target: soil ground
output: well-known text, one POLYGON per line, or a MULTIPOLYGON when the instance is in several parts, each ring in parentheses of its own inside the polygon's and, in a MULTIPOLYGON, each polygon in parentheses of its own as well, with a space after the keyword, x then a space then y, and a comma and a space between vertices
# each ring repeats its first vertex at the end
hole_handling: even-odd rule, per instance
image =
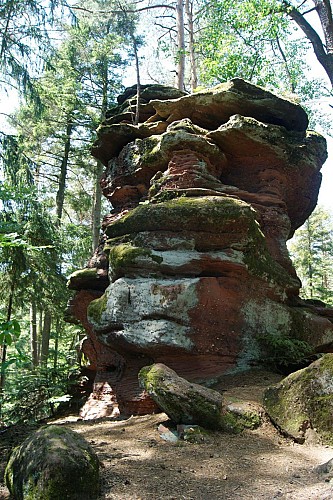
MULTIPOLYGON (((173 443, 162 440, 157 430, 158 424, 167 422, 167 416, 162 413, 114 421, 107 419, 96 421, 77 421, 76 417, 70 416, 52 423, 66 425, 83 435, 91 444, 97 453, 101 463, 101 499, 126 500, 168 500, 261 499, 326 500, 333 499, 333 486, 330 475, 316 472, 316 467, 333 458, 333 448, 316 443, 313 439, 301 445, 279 434, 267 418, 258 429, 244 432, 238 435, 229 435, 214 431, 204 436, 203 441, 195 444, 184 441, 173 443)), ((265 387, 278 381, 281 377, 272 373, 255 371, 247 374, 224 377, 215 389, 221 390, 227 399, 240 399, 260 403, 265 387)), ((23 440, 33 429, 29 427, 12 427, 0 435, 0 472, 2 481, 4 468, 11 448, 23 440)), ((4 483, 0 481, 0 499, 8 499, 9 495, 4 483)))

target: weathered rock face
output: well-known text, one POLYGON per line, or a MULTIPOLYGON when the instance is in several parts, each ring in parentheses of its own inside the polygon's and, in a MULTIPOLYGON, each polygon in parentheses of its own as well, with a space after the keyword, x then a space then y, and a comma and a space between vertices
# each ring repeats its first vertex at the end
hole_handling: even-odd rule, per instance
POLYGON ((321 179, 320 168, 326 157, 326 142, 319 134, 306 131, 308 117, 302 108, 237 78, 208 91, 186 96, 173 89, 152 86, 144 89, 141 100, 139 125, 133 125, 135 89, 129 89, 119 101, 120 105, 108 113, 106 121, 100 126, 93 154, 107 166, 101 182, 104 195, 110 200, 114 210, 104 219, 104 250, 96 253, 87 270, 76 272, 69 285, 78 291, 71 312, 84 323, 90 336, 83 348, 97 371, 95 398, 107 401, 109 414, 119 403, 121 411, 136 413, 152 411, 155 405, 138 386, 137 375, 140 368, 153 362, 163 362, 188 379, 206 383, 229 369, 242 369, 265 355, 259 339, 277 336, 307 341, 313 351, 330 351, 333 344, 332 310, 321 310, 300 300, 298 296, 300 285, 287 251, 286 242, 311 213, 315 206, 321 179))
POLYGON ((285 433, 293 437, 296 441, 303 442, 310 430, 315 431, 322 440, 333 445, 333 354, 327 354, 313 363, 308 367, 293 373, 284 379, 278 384, 268 389, 264 396, 264 401, 265 407, 272 421, 285 433))
POLYGON ((18 447, 13 450, 6 468, 5 477, 6 483, 13 498, 20 500, 27 500, 31 499, 38 500, 95 500, 99 494, 99 460, 90 446, 80 435, 69 429, 63 427, 50 425, 40 429, 30 436, 18 447))

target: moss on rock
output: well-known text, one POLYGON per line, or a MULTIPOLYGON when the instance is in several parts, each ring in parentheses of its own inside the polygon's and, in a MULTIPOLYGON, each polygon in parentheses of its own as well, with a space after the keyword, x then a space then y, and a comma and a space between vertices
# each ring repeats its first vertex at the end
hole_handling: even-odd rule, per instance
POLYGON ((254 429, 260 426, 262 421, 261 416, 261 410, 254 406, 249 403, 237 402, 239 403, 228 403, 224 408, 221 417, 221 428, 226 432, 236 433, 236 434, 241 432, 245 429, 254 429))
POLYGON ((302 442, 306 436, 306 430, 309 428, 315 429, 324 442, 333 445, 333 354, 326 354, 308 367, 298 371, 288 376, 279 384, 268 389, 264 395, 264 404, 268 414, 273 421, 282 431, 291 436, 296 440, 302 442))
POLYGON ((175 423, 182 424, 197 424, 205 428, 225 431, 229 433, 238 433, 247 428, 254 428, 261 424, 261 420, 259 412, 248 404, 243 403, 233 404, 223 404, 223 398, 220 393, 197 384, 191 383, 177 375, 174 371, 162 364, 156 364, 142 368, 139 373, 139 380, 141 387, 143 387, 157 404, 175 423))
POLYGON ((150 249, 134 246, 129 243, 122 243, 109 248, 109 260, 110 264, 111 272, 114 278, 118 278, 119 277, 127 274, 128 269, 132 269, 133 267, 137 267, 137 258, 145 258, 152 262, 155 266, 161 264, 163 260, 163 258, 157 255, 154 255, 150 249))
POLYGON ((140 205, 112 223, 106 229, 106 233, 111 239, 122 235, 146 231, 162 230, 165 231, 178 231, 189 230, 210 232, 214 233, 219 232, 224 232, 239 233, 242 229, 248 232, 248 225, 252 226, 257 225, 255 221, 254 212, 249 205, 245 202, 235 199, 216 196, 208 196, 203 198, 193 197, 183 197, 155 204, 151 203, 140 205), (234 223, 237 219, 238 224, 234 223))
POLYGON ((40 429, 25 440, 19 447, 15 448, 11 455, 5 471, 5 481, 12 496, 17 500, 92 500, 98 497, 99 491, 99 464, 97 456, 86 441, 74 431, 63 427, 50 425, 40 429))
POLYGON ((92 322, 99 323, 101 319, 102 313, 106 310, 107 302, 107 296, 108 295, 104 294, 99 298, 92 301, 91 301, 88 307, 87 312, 88 319, 92 321, 92 322))

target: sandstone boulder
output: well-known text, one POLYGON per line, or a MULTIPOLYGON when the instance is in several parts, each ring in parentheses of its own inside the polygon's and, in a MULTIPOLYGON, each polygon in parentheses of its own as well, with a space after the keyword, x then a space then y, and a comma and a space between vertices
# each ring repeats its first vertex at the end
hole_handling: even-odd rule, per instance
POLYGON ((307 430, 314 430, 325 443, 333 444, 333 354, 326 354, 306 368, 293 373, 284 379, 278 385, 268 388, 264 395, 264 405, 267 412, 272 420, 284 433, 289 435, 299 442, 303 442, 307 435, 307 430))
POLYGON ((5 478, 7 486, 14 499, 21 500, 92 500, 97 499, 99 492, 99 464, 97 456, 86 441, 75 432, 63 427, 50 425, 40 429, 25 440, 19 447, 15 448, 11 455, 5 471, 5 478))
POLYGON ((142 368, 139 373, 139 380, 140 384, 154 400, 162 411, 166 413, 175 424, 197 424, 205 428, 219 430, 236 434, 246 428, 254 428, 260 425, 261 419, 257 408, 247 403, 226 403, 219 392, 190 382, 179 376, 173 370, 160 363, 142 368))

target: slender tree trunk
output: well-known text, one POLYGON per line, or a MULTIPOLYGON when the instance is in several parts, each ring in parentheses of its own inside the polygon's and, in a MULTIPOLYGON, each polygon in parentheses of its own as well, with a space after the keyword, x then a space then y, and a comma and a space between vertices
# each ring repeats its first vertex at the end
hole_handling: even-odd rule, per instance
POLYGON ((191 69, 191 91, 194 92, 198 85, 197 71, 196 64, 195 49, 194 32, 193 9, 193 3, 189 0, 185 0, 185 9, 189 34, 189 49, 191 69))
POLYGON ((39 310, 38 323, 38 364, 40 364, 41 352, 41 343, 43 328, 43 310, 41 309, 39 310))
POLYGON ((60 321, 58 317, 56 321, 55 336, 54 354, 53 365, 54 371, 56 371, 58 363, 58 355, 59 343, 60 325, 60 321))
POLYGON ((73 123, 70 115, 67 120, 66 131, 66 135, 64 147, 64 152, 62 160, 60 167, 60 173, 59 180, 58 189, 56 197, 56 212, 59 226, 61 221, 63 211, 65 192, 68 164, 69 155, 71 142, 71 136, 73 128, 73 123))
MULTIPOLYGON (((6 363, 7 349, 7 345, 5 340, 2 345, 1 359, 0 380, 0 396, 2 393, 4 388, 5 382, 5 374, 6 376, 5 369, 6 363)), ((13 279, 11 286, 7 310, 7 316, 6 321, 8 322, 11 320, 13 304, 14 295, 15 287, 15 282, 13 279)))
POLYGON ((38 347, 37 324, 37 312, 36 303, 33 299, 30 306, 30 338, 31 350, 32 368, 36 368, 38 365, 38 347))
POLYGON ((308 261, 307 265, 308 269, 309 286, 310 292, 310 297, 313 298, 313 270, 312 261, 313 257, 312 244, 312 240, 311 229, 309 221, 309 219, 306 224, 307 230, 307 243, 308 249, 307 247, 308 257, 308 261))
POLYGON ((179 90, 184 90, 185 71, 185 41, 184 18, 184 7, 183 0, 177 0, 176 13, 177 35, 177 57, 178 61, 177 74, 177 86, 179 90))
POLYGON ((295 90, 295 84, 294 84, 292 76, 290 72, 288 62, 285 54, 281 44, 278 36, 277 35, 276 40, 277 46, 283 60, 283 62, 287 76, 289 83, 291 92, 294 92, 295 90))
POLYGON ((136 73, 137 87, 137 94, 136 105, 135 120, 134 125, 138 125, 139 121, 140 101, 140 95, 141 91, 140 86, 141 88, 140 76, 140 72, 139 61, 137 43, 134 34, 132 34, 132 39, 135 58, 136 73))
POLYGON ((326 4, 329 4, 328 0, 315 1, 317 13, 318 13, 322 28, 323 29, 327 46, 324 45, 320 37, 316 31, 299 11, 286 0, 284 0, 283 3, 288 15, 300 28, 311 43, 317 59, 324 69, 329 79, 332 86, 333 86, 333 48, 332 44, 333 40, 332 28, 333 24, 331 18, 332 14, 330 8, 328 9, 326 4), (326 20, 324 18, 323 10, 325 10, 326 20), (320 3, 321 9, 318 7, 320 3))
MULTIPOLYGON (((94 252, 97 247, 99 243, 100 235, 101 218, 102 198, 102 192, 100 182, 103 171, 103 164, 97 160, 95 172, 94 189, 94 197, 92 211, 92 251, 94 252)), ((101 120, 103 120, 108 106, 108 89, 109 85, 108 70, 108 66, 106 58, 103 63, 102 78, 103 84, 101 112, 101 120)))
POLYGON ((92 219, 92 247, 93 253, 97 247, 99 243, 101 222, 102 192, 100 184, 101 177, 103 172, 103 164, 98 160, 96 163, 95 175, 94 198, 93 202, 92 219))
POLYGON ((49 346, 51 327, 52 317, 49 311, 45 311, 44 316, 43 329, 42 334, 41 355, 41 366, 46 367, 47 367, 47 363, 49 354, 49 346))

